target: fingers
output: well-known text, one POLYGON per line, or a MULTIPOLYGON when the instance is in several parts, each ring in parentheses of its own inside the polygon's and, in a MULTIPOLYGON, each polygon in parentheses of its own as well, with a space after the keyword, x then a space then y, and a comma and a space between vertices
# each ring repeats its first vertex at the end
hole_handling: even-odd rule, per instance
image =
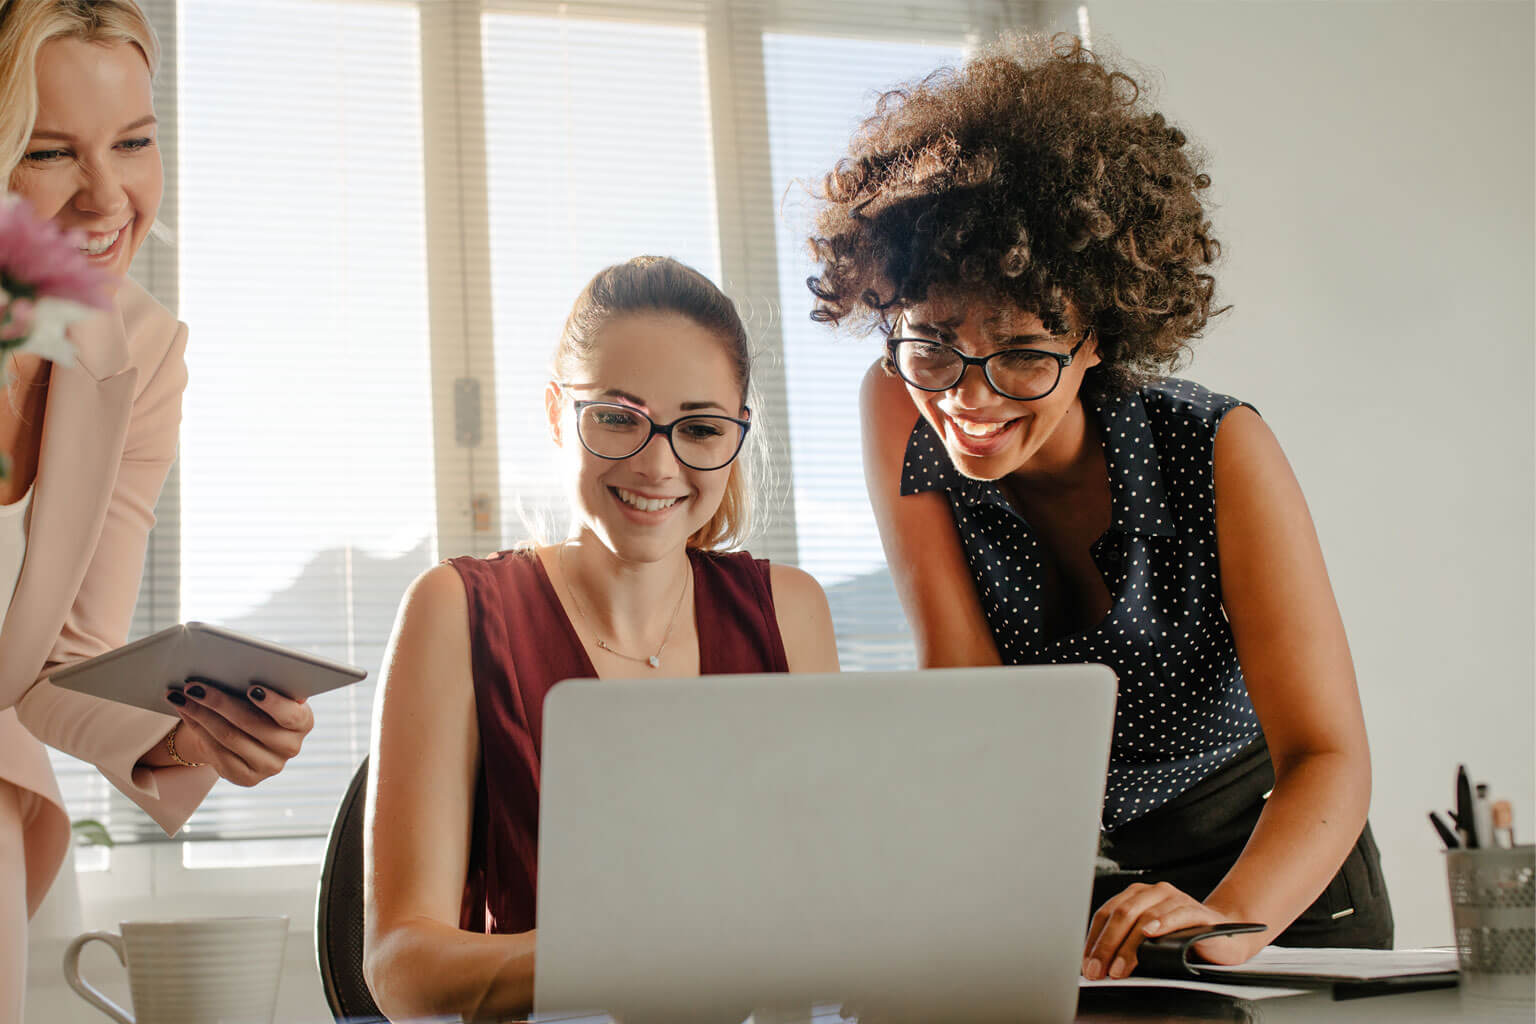
POLYGON ((1143 939, 1185 927, 1222 920, 1221 916, 1168 883, 1160 882, 1153 885, 1135 883, 1109 900, 1094 914, 1085 947, 1083 976, 1091 980, 1126 977, 1136 967, 1137 951, 1143 939))
POLYGON ((244 696, 228 693, 210 680, 189 677, 183 689, 166 695, 184 722, 197 728, 191 739, 201 754, 197 759, 214 766, 222 777, 241 786, 251 786, 281 771, 287 761, 298 754, 305 736, 313 726, 313 714, 305 703, 291 700, 261 685, 253 683, 244 696))
POLYGON ((177 712, 181 720, 177 736, 177 747, 182 756, 192 762, 213 767, 220 776, 238 785, 249 787, 267 777, 252 767, 236 754, 222 745, 192 715, 187 714, 184 706, 178 706, 177 712))
MULTIPOLYGON (((244 698, 227 692, 214 682, 194 677, 188 680, 183 692, 192 702, 213 712, 285 761, 298 753, 304 737, 313 725, 313 715, 307 706, 291 700, 259 684, 251 684, 244 698)), ((218 737, 219 731, 211 730, 218 737)))
POLYGON ((289 698, 259 683, 253 682, 247 689, 246 694, 252 706, 260 710, 277 725, 284 729, 305 735, 312 729, 314 722, 313 713, 305 701, 289 698))

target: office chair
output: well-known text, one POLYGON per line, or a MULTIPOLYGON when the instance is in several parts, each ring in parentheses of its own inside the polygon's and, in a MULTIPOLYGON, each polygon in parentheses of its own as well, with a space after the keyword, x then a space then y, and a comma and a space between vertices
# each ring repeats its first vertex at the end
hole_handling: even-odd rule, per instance
POLYGON ((321 980, 329 1007, 338 1024, 388 1024, 378 1009, 363 975, 363 838, 365 799, 368 776, 368 758, 363 758, 341 802, 332 825, 318 890, 315 926, 316 952, 321 980))

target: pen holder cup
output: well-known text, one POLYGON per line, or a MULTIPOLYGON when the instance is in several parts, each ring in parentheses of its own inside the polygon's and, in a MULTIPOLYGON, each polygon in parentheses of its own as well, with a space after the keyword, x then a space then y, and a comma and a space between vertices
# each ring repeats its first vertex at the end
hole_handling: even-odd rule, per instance
POLYGON ((1536 846, 1526 845, 1507 848, 1445 851, 1453 921, 1464 995, 1480 1001, 1528 1006, 1536 1001, 1536 846))

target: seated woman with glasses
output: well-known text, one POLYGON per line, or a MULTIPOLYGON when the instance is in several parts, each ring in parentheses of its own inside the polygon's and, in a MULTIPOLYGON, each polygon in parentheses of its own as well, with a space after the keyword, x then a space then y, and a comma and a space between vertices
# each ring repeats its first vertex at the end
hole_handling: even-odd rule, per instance
POLYGON ((380 1008, 392 1016, 461 1015, 465 1020, 500 1019, 531 1007, 535 950, 534 915, 542 706, 548 689, 566 678, 837 671, 836 647, 825 594, 807 573, 722 550, 743 537, 748 523, 748 482, 740 453, 752 426, 747 401, 750 367, 747 333, 732 302, 701 274, 671 259, 641 257, 599 272, 578 298, 560 339, 544 403, 571 502, 570 536, 560 543, 481 558, 457 557, 422 574, 404 599, 381 681, 369 793, 365 973, 380 1008))
POLYGON ((1267 944, 1391 947, 1392 919, 1369 826, 1370 758, 1350 653, 1308 509, 1276 439, 1251 406, 1165 374, 1215 313, 1210 265, 1219 252, 1201 196, 1209 183, 1183 133, 1141 100, 1137 84, 1068 38, 1007 40, 960 67, 884 95, 818 193, 814 320, 885 327, 887 357, 867 374, 863 394, 865 474, 886 553, 925 666, 1104 662, 1120 677, 1102 820, 1104 855, 1124 869, 1099 876, 1081 969, 1093 979, 1130 973, 1142 937, 1221 922, 1263 922, 1263 932, 1202 942, 1197 950, 1217 962, 1239 963, 1267 944))

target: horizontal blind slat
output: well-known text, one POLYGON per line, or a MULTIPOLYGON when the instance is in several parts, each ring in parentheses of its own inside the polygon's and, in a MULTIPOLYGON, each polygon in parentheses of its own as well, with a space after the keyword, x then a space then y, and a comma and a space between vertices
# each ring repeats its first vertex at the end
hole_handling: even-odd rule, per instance
MULTIPOLYGON (((458 190, 460 216, 485 218, 488 251, 463 258, 452 286, 491 309, 495 378, 483 385, 500 478, 496 507, 504 546, 536 530, 563 534, 565 512, 540 397, 556 335, 578 289, 601 265, 646 251, 676 256, 722 282, 712 122, 725 85, 711 82, 707 49, 723 42, 740 66, 761 66, 762 80, 729 83, 740 194, 772 197, 773 209, 743 242, 749 278, 779 282, 777 294, 738 294, 750 329, 779 331, 787 408, 771 410, 763 426, 787 433, 792 464, 778 467, 781 493, 761 496, 764 508, 793 505, 797 559, 826 586, 845 669, 909 667, 913 649, 863 493, 857 418, 857 384, 878 346, 809 323, 808 203, 793 185, 826 171, 878 91, 957 60, 980 30, 1019 22, 1021 5, 997 0, 652 0, 640 2, 269 0, 237 5, 211 0, 155 0, 153 17, 176 17, 176 95, 160 103, 178 119, 176 191, 164 218, 178 225, 179 314, 192 325, 178 502, 179 558, 152 560, 143 593, 181 612, 367 668, 367 682, 314 699, 317 727, 286 771, 251 791, 220 783, 181 834, 187 840, 323 835, 369 738, 373 689, 398 603, 411 579, 439 558, 439 505, 469 507, 473 467, 442 472, 446 448, 434 442, 433 365, 450 366, 455 338, 433 337, 429 312, 428 255, 472 238, 463 225, 427 216, 423 117, 471 81, 483 106, 484 167, 432 185, 458 190), (450 8, 477 11, 479 75, 462 59, 423 61, 422 11, 450 8)), ((89 765, 54 756, 72 816, 101 818, 126 842, 164 837, 89 765)))

